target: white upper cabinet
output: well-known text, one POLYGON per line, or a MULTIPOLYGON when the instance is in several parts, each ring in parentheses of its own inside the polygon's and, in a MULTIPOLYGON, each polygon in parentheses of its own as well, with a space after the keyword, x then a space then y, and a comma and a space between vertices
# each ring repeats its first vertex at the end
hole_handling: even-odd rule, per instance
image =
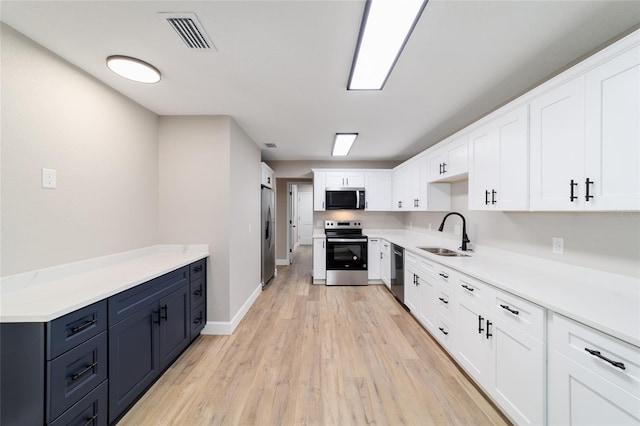
POLYGON ((274 172, 266 163, 262 162, 261 165, 261 185, 270 188, 274 188, 275 186, 274 176, 274 172))
POLYGON ((410 161, 393 170, 393 198, 392 210, 397 211, 446 211, 450 210, 450 184, 444 183, 430 184, 428 181, 428 159, 425 155, 416 159, 410 161))
POLYGON ((325 211, 325 199, 326 177, 326 172, 314 170, 313 185, 313 197, 314 211, 325 211))
POLYGON ((589 195, 594 197, 588 200, 583 199, 586 210, 640 210, 640 45, 631 49, 587 73, 585 77, 585 169, 584 178, 590 180, 589 195))
POLYGON ((531 210, 640 210, 640 46, 636 45, 561 86, 533 100, 530 107, 531 167, 531 210))
POLYGON ((439 181, 448 182, 460 180, 464 179, 467 175, 468 169, 468 134, 448 142, 444 142, 442 146, 428 155, 428 182, 434 182, 439 181))
POLYGON ((365 210, 372 211, 391 211, 392 174, 391 170, 382 170, 380 171, 369 171, 365 172, 365 180, 364 184, 365 192, 365 210))
POLYGON ((479 129, 470 134, 469 141, 470 158, 469 163, 469 209, 474 210, 527 210, 529 203, 528 111, 526 104, 489 122, 479 129))
POLYGON ((345 187, 358 188, 365 188, 365 173, 362 171, 356 171, 336 170, 326 172, 326 188, 341 188, 345 187))

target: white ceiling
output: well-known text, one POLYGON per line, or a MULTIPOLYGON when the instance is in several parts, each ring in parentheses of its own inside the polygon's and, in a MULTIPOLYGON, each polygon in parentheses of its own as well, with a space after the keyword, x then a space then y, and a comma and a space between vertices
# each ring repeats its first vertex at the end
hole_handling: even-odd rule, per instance
POLYGON ((261 148, 265 160, 329 160, 335 132, 360 132, 348 160, 404 160, 453 133, 611 39, 640 24, 640 0, 622 1, 430 1, 382 92, 349 92, 345 89, 365 4, 364 0, 211 1, 1 1, 0 19, 71 63, 159 115, 232 115, 261 148), (216 47, 217 53, 189 51, 172 30, 156 16, 157 12, 195 12, 216 47), (135 84, 114 75, 105 66, 105 57, 115 54, 133 56, 154 64, 164 74, 161 83, 154 85, 135 84), (266 150, 264 143, 277 143, 278 149, 266 150))

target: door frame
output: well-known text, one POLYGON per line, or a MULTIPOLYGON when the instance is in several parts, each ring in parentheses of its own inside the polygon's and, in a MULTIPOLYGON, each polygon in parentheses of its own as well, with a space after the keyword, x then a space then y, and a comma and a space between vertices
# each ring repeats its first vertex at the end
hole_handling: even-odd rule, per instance
POLYGON ((287 235, 286 239, 287 243, 287 257, 289 264, 293 264, 293 248, 295 248, 291 246, 291 240, 293 232, 292 229, 293 219, 291 215, 293 203, 292 186, 295 185, 313 185, 313 181, 314 180, 310 179, 305 181, 291 181, 287 182, 287 235))

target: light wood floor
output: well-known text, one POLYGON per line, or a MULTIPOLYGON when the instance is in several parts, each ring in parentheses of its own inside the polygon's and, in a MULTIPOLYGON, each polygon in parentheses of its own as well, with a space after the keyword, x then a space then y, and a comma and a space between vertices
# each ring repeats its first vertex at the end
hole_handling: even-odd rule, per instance
POLYGON ((200 336, 121 421, 119 425, 342 425, 463 425, 508 424, 501 415, 469 381, 416 321, 404 310, 383 285, 356 287, 326 287, 311 284, 311 247, 301 247, 294 266, 278 268, 278 276, 262 293, 232 336, 200 336))

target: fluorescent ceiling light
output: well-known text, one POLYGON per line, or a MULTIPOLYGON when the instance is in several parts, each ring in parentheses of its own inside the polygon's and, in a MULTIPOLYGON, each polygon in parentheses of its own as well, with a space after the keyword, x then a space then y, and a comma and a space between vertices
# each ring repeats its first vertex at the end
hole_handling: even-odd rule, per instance
POLYGON ((349 152, 353 143, 358 135, 358 133, 338 133, 335 137, 332 153, 332 156, 346 156, 349 152))
POLYGON ((400 55, 428 0, 367 0, 364 13, 348 86, 348 90, 381 90, 389 75, 400 55))
POLYGON ((160 81, 160 73, 158 69, 147 63, 138 59, 130 57, 118 55, 107 57, 107 65, 109 69, 120 76, 136 82, 149 83, 156 83, 160 81))

